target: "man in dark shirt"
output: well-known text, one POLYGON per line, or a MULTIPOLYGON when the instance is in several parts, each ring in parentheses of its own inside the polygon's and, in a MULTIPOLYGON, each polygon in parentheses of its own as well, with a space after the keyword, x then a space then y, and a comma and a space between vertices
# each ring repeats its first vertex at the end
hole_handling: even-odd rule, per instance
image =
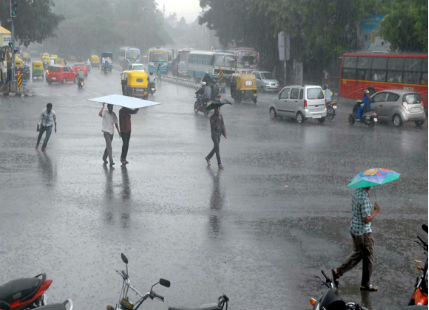
POLYGON ((210 153, 205 158, 207 162, 208 166, 210 166, 210 160, 216 152, 216 156, 218 164, 219 169, 223 169, 224 168, 221 162, 219 147, 220 139, 221 135, 222 135, 227 139, 224 123, 222 114, 220 114, 220 109, 218 106, 215 110, 214 114, 210 117, 211 133, 212 141, 213 139, 214 146, 210 153))
POLYGON ((131 132, 131 114, 136 114, 138 110, 139 109, 134 109, 134 110, 127 108, 124 107, 119 110, 119 117, 120 131, 123 143, 121 155, 121 162, 124 167, 128 162, 126 159, 128 151, 129 143, 131 132))

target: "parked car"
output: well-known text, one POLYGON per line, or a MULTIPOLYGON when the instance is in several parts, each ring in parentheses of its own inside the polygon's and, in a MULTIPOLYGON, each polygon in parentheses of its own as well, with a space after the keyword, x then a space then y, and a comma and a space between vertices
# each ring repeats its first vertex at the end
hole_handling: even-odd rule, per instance
POLYGON ((300 86, 287 86, 282 89, 273 103, 269 107, 270 117, 273 119, 279 116, 294 118, 299 123, 303 123, 307 118, 317 119, 320 123, 324 122, 327 115, 326 101, 321 86, 313 85, 308 85, 300 86))
POLYGON ((252 72, 256 77, 257 87, 259 91, 264 92, 262 91, 270 92, 268 91, 273 91, 277 92, 279 89, 279 83, 273 76, 271 72, 267 71, 254 71, 252 72))
POLYGON ((68 66, 58 65, 53 65, 48 67, 46 78, 46 79, 49 85, 53 82, 59 82, 64 83, 70 81, 74 81, 76 76, 75 72, 73 72, 72 68, 68 66))
POLYGON ((414 121, 417 127, 423 125, 426 117, 422 99, 418 93, 407 90, 400 89, 398 90, 385 90, 374 93, 371 97, 371 103, 373 110, 377 113, 380 120, 391 121, 395 127, 400 127, 405 122, 410 121, 414 121))
POLYGON ((73 66, 73 71, 76 75, 78 73, 81 68, 84 72, 85 77, 87 77, 88 73, 87 67, 85 63, 83 62, 78 62, 80 63, 75 63, 73 66))

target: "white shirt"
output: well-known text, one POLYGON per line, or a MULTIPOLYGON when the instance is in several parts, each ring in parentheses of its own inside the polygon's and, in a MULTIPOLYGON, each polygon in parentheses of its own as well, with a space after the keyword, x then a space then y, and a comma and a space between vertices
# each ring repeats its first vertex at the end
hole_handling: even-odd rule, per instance
POLYGON ((110 114, 108 110, 104 110, 102 116, 102 132, 105 132, 113 135, 114 131, 114 125, 119 123, 116 115, 113 111, 110 114))
POLYGON ((44 127, 48 127, 53 125, 56 120, 56 114, 54 110, 52 109, 50 113, 48 113, 46 108, 42 111, 39 122, 38 124, 44 127))

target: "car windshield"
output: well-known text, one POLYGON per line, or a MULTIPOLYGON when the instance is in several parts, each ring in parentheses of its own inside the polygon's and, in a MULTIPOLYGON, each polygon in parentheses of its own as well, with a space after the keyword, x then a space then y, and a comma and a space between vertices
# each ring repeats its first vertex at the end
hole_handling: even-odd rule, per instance
POLYGON ((324 95, 322 89, 319 87, 316 87, 312 88, 308 88, 307 91, 307 99, 311 100, 314 99, 324 99, 324 95))
POLYGON ((421 104, 421 98, 419 94, 415 93, 409 93, 411 94, 406 94, 403 96, 403 100, 409 104, 421 104))
POLYGON ((271 72, 261 72, 260 74, 262 79, 274 79, 274 78, 271 72))
POLYGON ((132 69, 135 70, 144 70, 144 69, 143 65, 132 65, 132 69))

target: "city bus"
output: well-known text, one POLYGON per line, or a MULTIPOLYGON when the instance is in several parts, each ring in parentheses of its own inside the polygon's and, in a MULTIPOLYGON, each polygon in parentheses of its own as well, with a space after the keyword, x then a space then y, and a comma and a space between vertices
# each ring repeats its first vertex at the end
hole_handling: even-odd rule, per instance
POLYGON ((184 77, 188 76, 188 59, 191 49, 180 49, 182 50, 178 50, 177 55, 176 62, 177 68, 174 68, 173 71, 175 71, 178 76, 184 76, 184 77))
POLYGON ((119 56, 118 56, 120 64, 122 67, 122 69, 127 70, 131 64, 140 62, 140 60, 141 54, 140 49, 133 47, 121 47, 120 50, 119 56))
POLYGON ((233 53, 225 52, 215 52, 213 63, 213 71, 214 75, 218 76, 220 72, 222 72, 223 78, 227 80, 229 80, 234 73, 236 72, 237 60, 233 53))
POLYGON ((189 52, 187 65, 188 67, 188 76, 197 80, 201 80, 204 76, 206 72, 211 76, 213 75, 214 63, 214 58, 215 52, 209 51, 201 51, 193 50, 189 52))
POLYGON ((168 61, 169 63, 171 57, 170 53, 167 49, 163 48, 151 48, 148 52, 148 68, 149 72, 156 73, 157 73, 159 67, 159 69, 160 73, 165 74, 168 72, 168 61))
POLYGON ((376 53, 345 53, 342 58, 340 70, 340 96, 345 98, 356 99, 362 99, 366 88, 370 86, 377 91, 388 89, 405 89, 419 93, 423 101, 424 107, 427 108, 428 94, 427 76, 428 62, 427 55, 417 54, 398 54, 376 53))
POLYGON ((252 71, 258 68, 260 59, 259 54, 256 50, 257 49, 246 47, 237 47, 239 48, 234 49, 234 54, 237 60, 237 66, 238 70, 247 69, 252 71))

